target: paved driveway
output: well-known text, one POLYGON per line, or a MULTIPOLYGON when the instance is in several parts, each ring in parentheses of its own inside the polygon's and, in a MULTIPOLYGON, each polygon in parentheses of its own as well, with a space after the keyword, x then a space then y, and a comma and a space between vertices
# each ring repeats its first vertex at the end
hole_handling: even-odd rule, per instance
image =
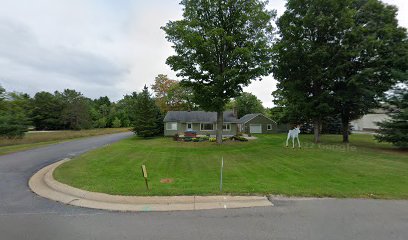
POLYGON ((55 239, 105 239, 109 240, 126 239, 190 239, 299 239, 304 240, 369 239, 390 240, 395 239, 408 240, 408 201, 361 200, 353 199, 273 200, 274 207, 243 209, 234 209, 186 212, 154 212, 131 213, 110 212, 79 208, 58 203, 37 196, 28 189, 27 181, 33 173, 44 166, 63 158, 73 156, 94 148, 108 144, 131 135, 131 133, 120 133, 77 140, 4 156, 0 156, 0 240, 17 239, 36 239, 40 240, 55 239))

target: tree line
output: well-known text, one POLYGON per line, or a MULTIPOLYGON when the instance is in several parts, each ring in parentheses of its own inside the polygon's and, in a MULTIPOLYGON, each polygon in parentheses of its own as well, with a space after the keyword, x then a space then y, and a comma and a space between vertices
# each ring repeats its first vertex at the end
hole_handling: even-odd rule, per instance
POLYGON ((22 137, 29 128, 33 128, 36 130, 77 130, 95 128, 108 128, 131 127, 135 119, 136 113, 134 109, 139 95, 135 92, 129 95, 125 95, 122 99, 116 102, 111 101, 107 96, 94 99, 87 98, 82 93, 72 89, 66 89, 60 92, 56 91, 53 93, 43 91, 37 93, 32 97, 26 93, 8 92, 0 85, 0 135, 11 138, 18 137, 22 137))

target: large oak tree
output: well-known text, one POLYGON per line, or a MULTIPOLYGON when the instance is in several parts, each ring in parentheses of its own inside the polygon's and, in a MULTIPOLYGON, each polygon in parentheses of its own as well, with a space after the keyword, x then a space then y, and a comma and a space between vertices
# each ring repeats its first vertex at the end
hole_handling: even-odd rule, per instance
POLYGON ((182 84, 191 88, 194 94, 194 101, 204 110, 217 112, 217 142, 222 144, 223 110, 229 99, 239 96, 243 87, 248 85, 251 81, 270 74, 271 68, 271 51, 273 28, 271 21, 275 17, 275 12, 266 9, 267 1, 257 0, 184 0, 180 2, 184 7, 182 20, 171 21, 162 28, 166 33, 166 37, 173 45, 176 55, 168 57, 167 63, 174 70, 178 72, 178 76, 183 77, 182 84))

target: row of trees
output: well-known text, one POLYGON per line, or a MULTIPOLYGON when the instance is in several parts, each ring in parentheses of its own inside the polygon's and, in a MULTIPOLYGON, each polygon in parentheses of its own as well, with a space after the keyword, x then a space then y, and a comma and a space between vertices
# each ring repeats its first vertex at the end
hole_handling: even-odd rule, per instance
POLYGON ((54 93, 44 92, 38 92, 32 97, 25 93, 8 92, 0 86, 0 135, 10 137, 8 138, 21 137, 31 126, 37 130, 77 130, 93 128, 101 128, 112 127, 116 128, 133 126, 138 116, 137 107, 137 100, 141 95, 135 92, 129 95, 125 95, 122 99, 117 102, 112 102, 107 96, 96 99, 91 99, 84 96, 79 92, 70 89, 66 89, 62 92, 56 91, 54 93))
POLYGON ((165 31, 167 40, 172 43, 176 54, 167 58, 167 64, 183 78, 181 85, 191 89, 193 102, 199 104, 202 109, 217 112, 217 142, 221 143, 222 114, 231 98, 236 98, 242 93, 242 89, 253 81, 272 73, 278 82, 277 89, 273 94, 277 108, 273 111, 295 124, 312 121, 314 123, 315 141, 319 142, 323 122, 330 119, 341 119, 343 142, 348 142, 349 124, 351 120, 359 118, 378 105, 385 92, 400 81, 407 79, 408 58, 407 30, 399 26, 396 18, 397 8, 377 0, 288 0, 284 14, 276 21, 278 36, 273 27, 276 12, 265 9, 269 1, 257 0, 182 0, 183 10, 183 20, 171 21, 161 28, 165 31))

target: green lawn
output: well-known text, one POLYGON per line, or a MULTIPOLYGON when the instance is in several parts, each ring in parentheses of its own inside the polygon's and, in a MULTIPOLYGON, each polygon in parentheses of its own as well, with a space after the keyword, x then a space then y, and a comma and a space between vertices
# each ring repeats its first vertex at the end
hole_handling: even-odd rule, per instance
POLYGON ((249 194, 280 194, 294 196, 387 198, 408 199, 408 153, 398 150, 387 144, 376 143, 371 135, 354 135, 350 137, 352 143, 347 147, 341 143, 341 136, 327 135, 322 137, 323 144, 319 146, 312 144, 312 135, 301 135, 302 149, 284 148, 286 135, 260 135, 258 139, 248 142, 229 142, 219 146, 214 143, 175 142, 170 138, 161 138, 145 140, 134 137, 87 153, 57 168, 54 174, 57 180, 76 187, 92 191, 123 195, 168 195, 219 194, 220 160, 224 156, 224 193, 244 195, 249 194), (143 163, 147 166, 151 192, 146 191, 140 168, 143 163), (175 181, 167 185, 159 181, 164 178, 171 178, 175 181))
POLYGON ((42 146, 60 142, 65 141, 71 139, 94 136, 108 134, 130 131, 126 128, 104 128, 102 129, 95 129, 75 131, 70 130, 58 131, 30 132, 26 133, 24 137, 20 139, 14 139, 0 138, 0 155, 31 149, 42 146))

